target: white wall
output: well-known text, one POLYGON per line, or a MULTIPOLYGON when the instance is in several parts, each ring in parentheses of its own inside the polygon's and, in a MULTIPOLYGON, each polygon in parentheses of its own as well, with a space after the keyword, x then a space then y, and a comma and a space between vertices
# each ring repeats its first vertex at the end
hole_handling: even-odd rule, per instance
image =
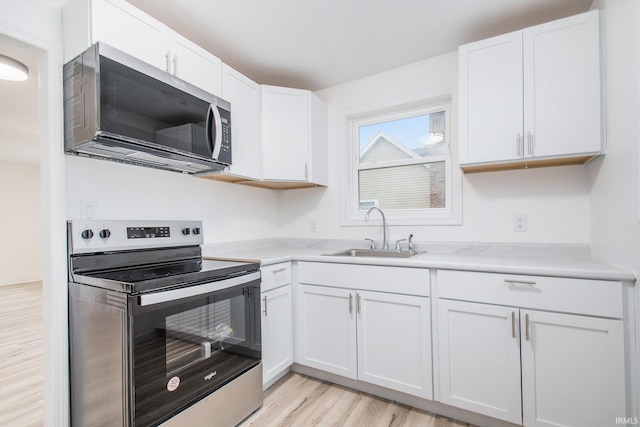
POLYGON ((94 203, 94 219, 152 219, 203 220, 204 238, 206 243, 265 238, 277 236, 277 197, 275 191, 219 182, 176 173, 94 159, 66 156, 67 188, 67 219, 84 218, 81 209, 83 200, 94 203))
POLYGON ((22 283, 42 280, 42 275, 41 218, 42 214, 40 184, 40 169, 39 165, 1 161, 0 166, 0 198, 2 205, 0 212, 0 285, 22 283))
MULTIPOLYGON (((443 226, 391 226, 389 232, 392 240, 406 237, 409 233, 413 233, 416 241, 490 242, 585 244, 590 243, 589 185, 586 165, 463 175, 463 224, 443 226), (527 214, 528 233, 513 232, 512 216, 521 213, 527 214)), ((288 191, 280 195, 280 225, 282 235, 301 237, 361 238, 368 237, 381 239, 380 226, 341 226, 340 220, 342 192, 345 188, 343 170, 348 167, 347 151, 348 137, 345 116, 361 109, 365 111, 377 108, 390 100, 402 101, 414 97, 416 93, 432 97, 446 95, 453 96, 452 127, 455 133, 456 120, 457 52, 448 54, 323 90, 317 94, 329 104, 329 151, 330 179, 328 188, 288 191), (311 233, 310 221, 316 221, 318 232, 311 233)))
MULTIPOLYGON (((639 168, 640 86, 639 82, 640 74, 640 6, 636 0, 596 0, 592 7, 604 10, 606 82, 607 155, 590 165, 589 174, 591 182, 592 242, 593 256, 606 262, 624 267, 640 273, 640 243, 639 168)), ((636 283, 635 292, 636 342, 640 344, 640 293, 636 283)), ((640 372, 640 351, 635 368, 640 372)), ((640 408, 640 396, 637 404, 640 408)))

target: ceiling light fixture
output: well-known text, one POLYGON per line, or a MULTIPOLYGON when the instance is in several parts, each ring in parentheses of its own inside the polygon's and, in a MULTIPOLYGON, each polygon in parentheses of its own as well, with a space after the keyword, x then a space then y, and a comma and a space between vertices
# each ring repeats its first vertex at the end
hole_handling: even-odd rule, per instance
POLYGON ((0 79, 15 81, 23 81, 28 79, 29 75, 29 70, 27 66, 16 60, 10 57, 0 54, 0 79))

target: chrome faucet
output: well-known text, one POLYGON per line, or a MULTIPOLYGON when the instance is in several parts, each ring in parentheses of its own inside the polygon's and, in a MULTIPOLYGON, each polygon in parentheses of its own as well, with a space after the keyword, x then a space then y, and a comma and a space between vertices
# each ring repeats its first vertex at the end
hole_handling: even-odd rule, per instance
POLYGON ((383 222, 383 244, 382 249, 388 249, 387 237, 386 222, 386 218, 383 212, 380 208, 374 206, 368 210, 365 216, 365 222, 368 222, 370 214, 373 210, 377 210, 381 214, 383 222))

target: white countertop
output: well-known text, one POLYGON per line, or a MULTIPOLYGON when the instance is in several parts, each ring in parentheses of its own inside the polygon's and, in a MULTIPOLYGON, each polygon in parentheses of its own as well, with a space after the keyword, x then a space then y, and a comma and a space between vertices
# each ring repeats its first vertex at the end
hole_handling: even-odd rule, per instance
POLYGON ((621 281, 635 281, 635 275, 633 271, 618 267, 590 258, 588 245, 518 245, 496 244, 424 244, 416 243, 415 250, 427 252, 411 258, 386 258, 331 256, 322 255, 352 248, 366 248, 366 243, 355 241, 292 239, 266 239, 261 240, 202 245, 202 249, 204 257, 250 260, 259 261, 263 266, 292 260, 301 261, 343 263, 366 265, 379 265, 501 273, 621 281))

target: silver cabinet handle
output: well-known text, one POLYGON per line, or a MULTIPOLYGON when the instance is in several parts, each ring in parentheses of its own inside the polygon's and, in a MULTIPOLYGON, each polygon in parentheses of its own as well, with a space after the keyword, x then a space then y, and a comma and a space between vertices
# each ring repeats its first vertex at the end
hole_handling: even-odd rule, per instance
POLYGON ((515 280, 510 279, 506 279, 505 278, 504 283, 510 286, 513 285, 519 285, 517 284, 524 285, 535 286, 536 284, 536 282, 535 281, 515 280))
POLYGON ((361 312, 361 308, 360 295, 358 292, 356 295, 356 302, 357 314, 359 315, 361 312))
POLYGON ((527 135, 528 145, 528 154, 531 155, 532 155, 533 148, 533 144, 534 136, 532 132, 530 130, 527 135))
POLYGON ((285 267, 283 267, 278 269, 272 270, 272 273, 275 274, 286 271, 288 269, 285 267))
POLYGON ((170 50, 167 50, 166 54, 165 55, 166 65, 165 63, 166 69, 165 70, 166 72, 170 72, 170 50))
POLYGON ((173 74, 174 76, 178 76, 178 56, 179 55, 175 54, 173 60, 174 67, 173 74))
POLYGON ((529 314, 525 314, 525 340, 528 341, 530 340, 529 323, 529 314))
POLYGON ((352 314, 353 310, 352 298, 354 297, 351 295, 353 294, 349 293, 349 299, 348 297, 349 307, 349 314, 352 314))
POLYGON ((515 319, 515 312, 512 311, 511 315, 512 333, 512 338, 516 338, 515 319))
POLYGON ((516 139, 517 149, 517 157, 521 157, 522 155, 521 151, 522 145, 522 134, 518 132, 517 135, 516 139))
POLYGON ((263 297, 264 307, 263 312, 266 317, 267 315, 267 296, 265 296, 263 297))

